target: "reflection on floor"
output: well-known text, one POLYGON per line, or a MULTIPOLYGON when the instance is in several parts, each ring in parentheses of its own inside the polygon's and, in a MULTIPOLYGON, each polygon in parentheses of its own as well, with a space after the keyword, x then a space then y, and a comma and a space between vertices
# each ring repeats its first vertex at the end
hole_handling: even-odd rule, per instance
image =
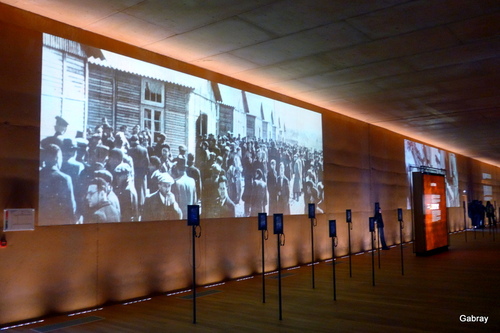
MULTIPOLYGON (((377 258, 373 268, 371 251, 352 257, 352 277, 349 277, 349 261, 348 257, 337 258, 333 267, 331 259, 322 261, 315 265, 315 289, 311 285, 311 265, 296 267, 292 273, 284 269, 282 274, 289 274, 282 282, 282 294, 283 316, 281 321, 278 316, 278 282, 276 274, 266 275, 266 303, 262 301, 262 274, 227 282, 197 300, 197 324, 192 321, 193 305, 192 298, 182 299, 178 293, 148 298, 143 301, 102 307, 102 310, 77 316, 88 323, 67 327, 60 327, 59 332, 281 332, 500 332, 500 239, 494 239, 491 231, 467 231, 467 242, 464 232, 450 234, 450 246, 448 251, 427 257, 415 257, 411 243, 404 246, 404 276, 401 265, 401 254, 399 245, 388 251, 380 252, 380 269, 377 258), (465 320, 488 316, 488 323, 465 320), (335 276, 336 300, 333 299, 333 270, 335 266, 335 276), (104 319, 95 321, 89 320, 96 317, 104 319), (372 285, 373 275, 376 283, 372 285)), ((44 322, 11 329, 10 332, 25 332, 68 321, 66 316, 46 318, 44 322)), ((199 287, 199 293, 210 290, 199 287)))

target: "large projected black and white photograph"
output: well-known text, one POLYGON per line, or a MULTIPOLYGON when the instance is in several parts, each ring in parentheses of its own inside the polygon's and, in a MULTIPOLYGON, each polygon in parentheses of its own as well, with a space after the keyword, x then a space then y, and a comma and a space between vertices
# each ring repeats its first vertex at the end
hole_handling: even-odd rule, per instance
POLYGON ((40 171, 38 225, 177 220, 187 219, 187 205, 200 205, 201 218, 230 218, 256 216, 260 213, 307 214, 309 203, 315 203, 318 213, 323 212, 323 142, 321 114, 211 81, 55 36, 43 34, 40 134, 40 171))
MULTIPOLYGON (((441 173, 445 176, 446 186, 446 207, 460 207, 460 201, 458 183, 458 174, 455 154, 447 152, 446 151, 409 140, 405 140, 405 157, 406 169, 408 173, 408 178, 410 185, 412 182, 411 172, 420 170, 422 168, 429 168, 433 169, 437 172, 441 173)), ((410 196, 407 200, 408 205, 408 209, 411 209, 410 196)))

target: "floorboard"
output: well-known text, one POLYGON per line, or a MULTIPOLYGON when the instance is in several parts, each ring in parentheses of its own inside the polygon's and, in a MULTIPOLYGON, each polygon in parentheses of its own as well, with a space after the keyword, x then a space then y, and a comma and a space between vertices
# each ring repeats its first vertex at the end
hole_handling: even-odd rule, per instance
MULTIPOLYGON (((352 256, 352 277, 349 277, 349 260, 345 257, 336 259, 336 301, 333 289, 333 268, 331 260, 320 262, 314 266, 316 288, 312 289, 312 267, 307 265, 291 270, 283 269, 282 288, 282 320, 279 319, 278 280, 275 274, 266 276, 266 303, 262 303, 262 275, 240 281, 230 281, 213 288, 218 291, 197 298, 196 323, 193 323, 193 304, 191 299, 184 294, 155 296, 143 302, 107 306, 98 311, 77 316, 72 319, 96 316, 104 319, 58 329, 58 333, 138 332, 322 332, 500 332, 500 238, 498 234, 495 242, 491 233, 478 231, 475 238, 473 232, 468 232, 467 242, 463 232, 450 235, 450 246, 448 251, 427 257, 414 256, 412 243, 404 245, 404 276, 401 267, 400 247, 396 246, 389 251, 380 251, 380 269, 378 265, 378 252, 375 256, 375 286, 373 286, 371 253, 352 256), (460 315, 471 316, 488 316, 488 323, 460 322, 460 315)), ((32 332, 36 329, 70 320, 66 315, 47 318, 43 322, 8 330, 10 332, 32 332)), ((208 289, 200 287, 196 291, 200 294, 208 289)))

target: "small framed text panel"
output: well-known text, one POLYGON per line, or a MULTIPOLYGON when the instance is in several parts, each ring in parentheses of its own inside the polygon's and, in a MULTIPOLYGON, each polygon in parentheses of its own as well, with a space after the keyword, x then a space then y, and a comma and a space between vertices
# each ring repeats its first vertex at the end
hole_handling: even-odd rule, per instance
POLYGON ((4 209, 4 224, 3 231, 21 231, 34 230, 35 226, 35 209, 4 209))

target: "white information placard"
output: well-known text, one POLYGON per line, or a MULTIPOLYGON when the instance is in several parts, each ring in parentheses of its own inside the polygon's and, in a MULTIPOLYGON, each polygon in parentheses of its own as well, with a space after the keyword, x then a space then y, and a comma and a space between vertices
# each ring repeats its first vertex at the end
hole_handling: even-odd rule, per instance
POLYGON ((17 231, 34 230, 35 226, 35 209, 4 209, 4 226, 3 231, 17 231))

